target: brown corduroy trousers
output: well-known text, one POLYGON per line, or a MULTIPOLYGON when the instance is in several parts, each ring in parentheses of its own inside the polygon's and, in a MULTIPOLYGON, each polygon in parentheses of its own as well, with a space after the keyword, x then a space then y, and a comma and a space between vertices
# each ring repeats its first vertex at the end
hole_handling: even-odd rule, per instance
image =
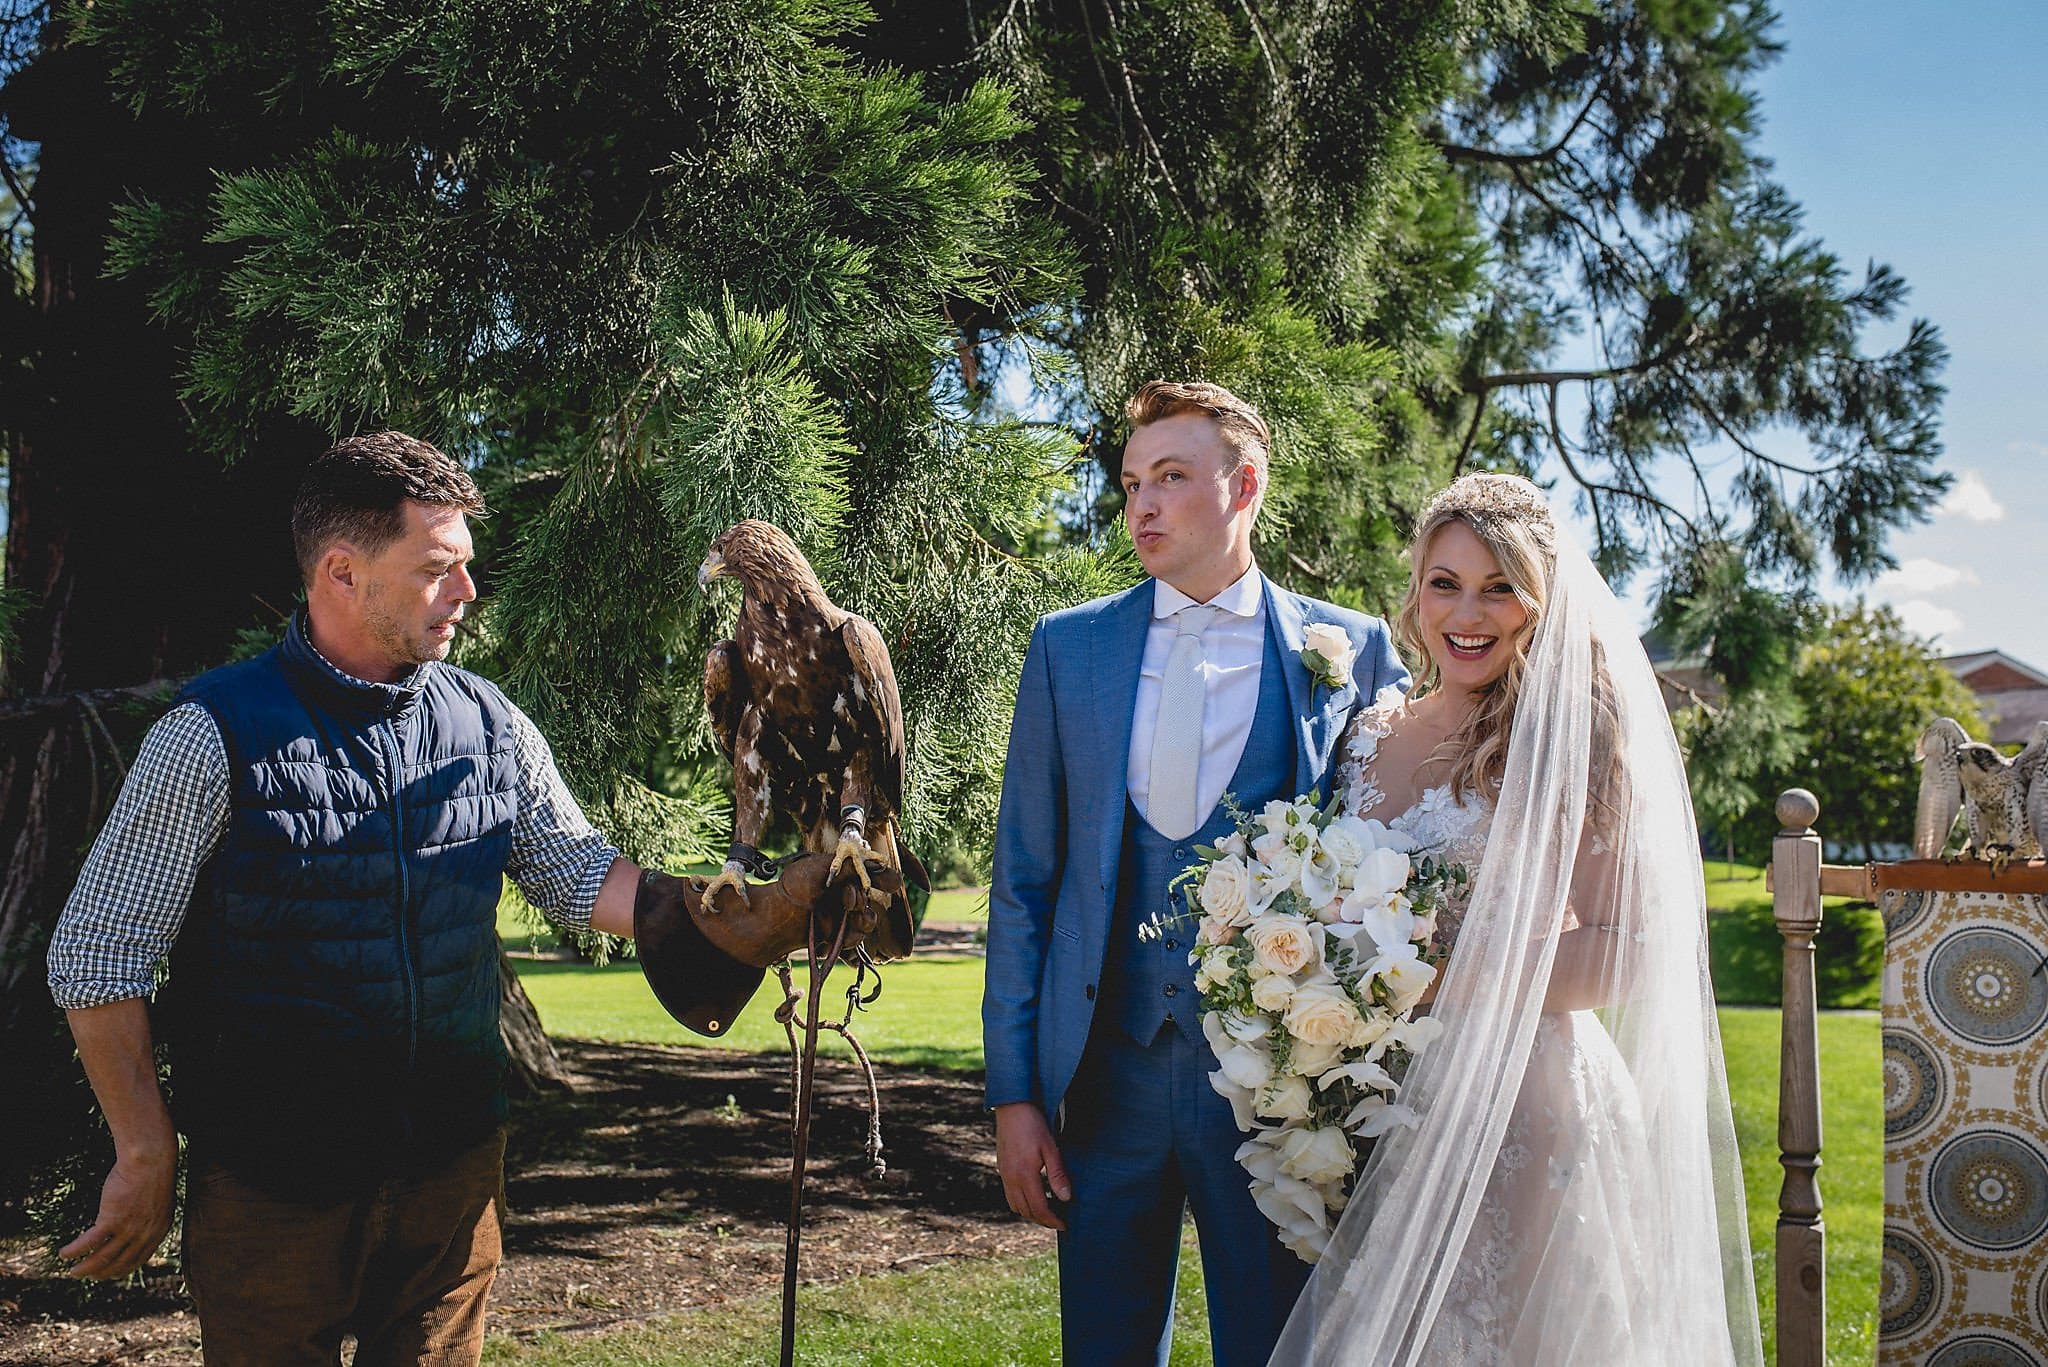
POLYGON ((486 1299, 500 1260, 504 1140, 501 1133, 426 1174, 387 1181, 368 1194, 331 1205, 307 1205, 281 1200, 250 1187, 222 1168, 199 1161, 189 1177, 183 1244, 184 1270, 198 1310, 204 1360, 208 1367, 335 1367, 345 1334, 357 1337, 356 1367, 473 1367, 481 1357, 486 1299))

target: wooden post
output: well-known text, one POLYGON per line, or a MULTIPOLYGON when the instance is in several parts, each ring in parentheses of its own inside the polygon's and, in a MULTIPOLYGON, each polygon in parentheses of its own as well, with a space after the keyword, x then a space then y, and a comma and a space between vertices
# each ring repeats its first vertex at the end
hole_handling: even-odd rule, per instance
POLYGON ((1820 877, 1823 843, 1812 828, 1819 815, 1817 799, 1808 791, 1793 788, 1780 796, 1775 807, 1782 829, 1773 842, 1773 914, 1783 940, 1782 1033, 1778 1136, 1784 1172, 1776 1234, 1777 1361, 1780 1367, 1825 1367, 1824 1232, 1818 1177, 1822 1141, 1817 1039, 1814 939, 1822 920, 1820 877))

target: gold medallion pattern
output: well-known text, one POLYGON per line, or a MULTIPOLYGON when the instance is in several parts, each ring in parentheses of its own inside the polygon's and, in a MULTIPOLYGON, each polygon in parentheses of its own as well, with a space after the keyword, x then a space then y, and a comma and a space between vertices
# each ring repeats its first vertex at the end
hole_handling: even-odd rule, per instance
POLYGON ((1883 992, 1886 1208, 1878 1357, 1879 1366, 1997 1367, 2048 1362, 2048 1079, 2048 917, 2040 897, 2021 894, 1891 889, 1880 897, 1887 933, 1883 992))

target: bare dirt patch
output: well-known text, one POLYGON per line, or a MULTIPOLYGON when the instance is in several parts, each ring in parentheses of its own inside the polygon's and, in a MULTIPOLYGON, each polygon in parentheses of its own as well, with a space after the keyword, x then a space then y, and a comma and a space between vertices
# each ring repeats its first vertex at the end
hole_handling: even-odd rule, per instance
MULTIPOLYGON (((493 1331, 590 1330, 772 1292, 780 1286, 788 1181, 788 1062, 783 1056, 722 1054, 658 1045, 557 1041, 578 1090, 521 1106, 508 1147, 506 1257, 492 1296, 493 1331)), ((927 1266, 939 1259, 1037 1252, 1050 1237, 1016 1220, 1004 1206, 976 1078, 881 1067, 886 1176, 867 1180, 865 1087, 850 1062, 823 1060, 809 1166, 802 1266, 807 1282, 927 1266)), ((38 1251, 18 1244, 0 1249, 0 1365, 197 1364, 197 1329, 176 1272, 157 1266, 135 1286, 92 1289, 40 1274, 38 1251)))

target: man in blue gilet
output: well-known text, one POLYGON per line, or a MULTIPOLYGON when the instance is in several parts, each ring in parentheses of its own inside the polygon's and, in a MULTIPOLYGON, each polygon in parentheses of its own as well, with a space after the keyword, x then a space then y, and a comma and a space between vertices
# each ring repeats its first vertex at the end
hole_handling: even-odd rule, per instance
POLYGON ((275 649, 197 677, 149 734, 52 937, 48 977, 111 1129, 117 1154, 94 1226, 60 1251, 80 1276, 118 1277, 149 1259, 169 1228, 180 1131, 190 1142, 183 1258, 208 1364, 335 1364, 344 1334, 356 1336, 358 1365, 476 1362, 486 1296, 497 1266, 505 1100, 496 909, 506 876, 559 924, 631 936, 662 949, 670 972, 655 982, 665 1004, 697 1029, 720 1033, 774 960, 803 942, 810 900, 764 884, 700 919, 696 884, 633 866, 589 825, 532 722, 491 683, 444 661, 474 590, 467 516, 484 508, 463 467, 430 445, 389 431, 342 441, 310 467, 294 504, 291 527, 308 599, 275 649), (152 1045, 170 1043, 173 1104, 160 1093, 152 1045))

